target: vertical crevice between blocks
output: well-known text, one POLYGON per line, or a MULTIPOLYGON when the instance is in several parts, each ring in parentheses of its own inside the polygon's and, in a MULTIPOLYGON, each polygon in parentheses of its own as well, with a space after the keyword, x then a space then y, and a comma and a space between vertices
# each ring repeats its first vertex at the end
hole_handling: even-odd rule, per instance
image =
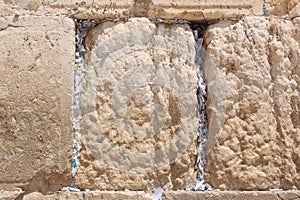
POLYGON ((82 118, 82 97, 84 93, 84 74, 85 70, 84 53, 85 51, 84 42, 87 32, 101 22, 97 19, 88 20, 74 19, 76 26, 76 48, 75 59, 74 82, 73 106, 73 127, 72 132, 73 140, 72 163, 72 173, 73 181, 79 167, 79 163, 78 159, 80 155, 80 152, 82 148, 80 139, 81 135, 80 122, 82 118))
POLYGON ((204 167, 206 163, 206 152, 208 140, 208 122, 206 110, 207 96, 207 81, 205 77, 203 66, 204 50, 202 46, 204 38, 203 37, 205 31, 211 22, 190 22, 190 26, 193 32, 195 40, 195 49, 196 53, 195 60, 195 64, 197 68, 198 83, 197 84, 197 100, 198 104, 197 111, 197 115, 199 122, 199 126, 197 134, 197 157, 195 165, 195 169, 197 172, 197 183, 193 190, 208 190, 212 189, 210 185, 205 181, 204 167))

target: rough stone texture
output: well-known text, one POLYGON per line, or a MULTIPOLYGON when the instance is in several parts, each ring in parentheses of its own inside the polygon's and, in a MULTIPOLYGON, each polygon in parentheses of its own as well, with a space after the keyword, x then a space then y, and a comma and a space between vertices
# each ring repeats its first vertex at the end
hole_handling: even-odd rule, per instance
POLYGON ((41 14, 47 13, 50 14, 59 14, 57 13, 66 14, 78 18, 97 18, 101 19, 108 18, 117 18, 142 17, 172 19, 199 20, 209 20, 229 18, 237 18, 248 14, 262 15, 263 7, 263 1, 251 0, 233 1, 235 0, 216 0, 212 1, 204 0, 145 0, 67 0, 45 0, 41 2, 40 0, 5 0, 6 5, 13 5, 24 10, 41 14))
MULTIPOLYGON (((300 191, 242 191, 244 192, 236 191, 207 191, 203 192, 189 191, 182 191, 167 191, 163 192, 162 200, 167 200, 187 200, 185 199, 194 200, 221 200, 269 200, 300 200, 300 191)), ((57 192, 53 194, 47 195, 43 195, 40 193, 36 193, 24 194, 24 192, 0 192, 0 199, 3 200, 68 200, 104 200, 108 199, 121 200, 153 200, 152 195, 141 191, 129 191, 125 192, 117 191, 101 191, 97 192, 93 191, 87 192, 57 192)))
POLYGON ((128 192, 120 191, 100 191, 78 192, 56 192, 52 194, 44 194, 36 192, 31 193, 27 194, 24 192, 9 192, 5 191, 7 192, 0 192, 0 199, 3 200, 106 200, 110 199, 119 200, 151 200, 153 199, 150 194, 148 194, 142 191, 126 191, 128 192))
POLYGON ((0 199, 5 199, 10 200, 14 199, 18 200, 22 199, 23 200, 106 200, 110 199, 117 200, 152 200, 152 199, 151 195, 146 193, 142 191, 130 191, 126 192, 122 191, 91 191, 89 192, 58 192, 51 194, 46 195, 37 192, 29 193, 30 194, 15 193, 5 192, 5 195, 1 196, 1 192, 0 195, 0 199))
POLYGON ((247 17, 236 23, 222 23, 211 26, 206 33, 205 47, 206 51, 205 64, 205 71, 208 82, 209 101, 208 105, 209 131, 206 172, 206 179, 214 188, 240 190, 267 190, 271 188, 281 188, 285 189, 300 188, 300 114, 300 70, 299 66, 300 54, 299 44, 300 40, 300 18, 296 18, 292 21, 275 18, 253 17, 247 17))
MULTIPOLYGON (((47 194, 49 195, 36 192, 32 192, 34 193, 24 194, 23 195, 22 200, 54 200, 63 199, 60 196, 61 193, 59 193, 47 194)), ((73 196, 75 196, 74 194, 73 196)))
MULTIPOLYGON (((299 188, 299 147, 300 141, 299 118, 299 28, 300 0, 266 0, 263 9, 263 1, 249 0, 236 1, 230 0, 165 0, 84 0, 0 0, 0 175, 0 189, 11 190, 20 187, 28 191, 53 191, 70 183, 71 166, 69 162, 71 142, 71 116, 74 52, 74 24, 68 17, 109 19, 129 18, 134 16, 154 18, 196 20, 206 20, 238 18, 244 15, 262 15, 264 10, 271 14, 291 20, 271 19, 247 17, 238 23, 225 22, 210 28, 206 35, 207 56, 206 61, 210 98, 209 109, 210 128, 206 178, 215 187, 222 189, 240 189, 299 188)), ((193 168, 196 151, 194 142, 195 136, 184 138, 182 133, 195 132, 191 108, 195 108, 193 90, 185 90, 195 86, 194 69, 190 70, 194 56, 191 31, 185 26, 155 25, 144 19, 138 20, 134 19, 126 23, 105 23, 90 33, 87 42, 89 67, 87 75, 92 78, 88 81, 89 95, 94 92, 96 99, 88 96, 83 124, 84 130, 91 130, 84 138, 84 149, 81 156, 81 167, 75 181, 81 188, 102 189, 150 189, 157 186, 173 189, 194 185, 195 177, 193 168), (98 137, 99 133, 104 134, 108 138, 98 137), (102 70, 101 66, 110 66, 107 70, 102 70), (103 80, 103 73, 110 78, 103 80), (150 81, 153 77, 160 82, 150 81), (178 141, 175 145, 169 141, 178 141), (148 158, 156 158, 155 162, 148 158)), ((44 198, 39 193, 28 194, 26 198, 44 198)), ((83 193, 79 193, 80 198, 84 198, 83 193)))
POLYGON ((206 0, 160 0, 152 0, 148 7, 148 16, 152 18, 160 18, 173 19, 200 20, 212 20, 216 19, 237 18, 242 16, 251 14, 260 15, 263 13, 263 1, 251 0, 246 1, 244 0, 240 1, 228 0, 216 0, 212 1, 206 0))
POLYGON ((164 200, 174 200, 172 199, 181 200, 187 200, 185 199, 194 200, 221 200, 219 199, 226 200, 280 200, 299 200, 300 198, 300 192, 298 191, 242 191, 244 192, 236 191, 222 191, 224 192, 216 191, 207 191, 199 192, 179 191, 166 191, 168 192, 164 192, 164 194, 162 198, 164 200))
POLYGON ((20 196, 22 196, 23 192, 19 192, 13 191, 15 192, 11 191, 0 191, 0 199, 3 200, 15 200, 20 199, 20 196))
POLYGON ((97 192, 84 192, 76 193, 76 197, 73 193, 64 192, 66 193, 61 193, 60 198, 60 199, 67 200, 88 200, 104 200, 108 199, 121 200, 129 200, 133 199, 138 200, 152 200, 152 199, 151 195, 146 193, 142 191, 130 191, 126 192, 122 191, 101 191, 97 192))
POLYGON ((71 166, 69 159, 71 154, 70 150, 72 146, 71 129, 72 125, 71 118, 72 93, 73 89, 74 43, 74 25, 71 19, 60 17, 21 16, 17 18, 8 15, 0 18, 1 23, 0 40, 0 155, 0 189, 8 190, 18 186, 29 191, 46 191, 57 190, 63 185, 70 184, 70 174, 71 166))
POLYGON ((265 0, 265 10, 271 15, 276 15, 280 16, 289 15, 290 18, 293 18, 297 16, 299 17, 300 15, 300 1, 298 0, 265 0))
POLYGON ((80 188, 116 190, 142 190, 151 189, 158 186, 171 189, 185 188, 196 183, 194 168, 196 152, 195 142, 197 130, 196 108, 197 104, 196 95, 197 73, 194 61, 195 57, 194 40, 193 34, 188 25, 180 25, 172 26, 161 24, 155 25, 145 18, 133 18, 126 22, 115 23, 109 22, 103 23, 89 33, 86 39, 86 90, 83 99, 82 139, 84 148, 81 154, 80 160, 81 166, 76 177, 76 183, 80 188))
POLYGON ((5 3, 9 6, 14 6, 14 8, 19 10, 22 9, 22 12, 29 12, 37 14, 51 14, 49 15, 56 14, 62 14, 70 16, 77 18, 85 19, 90 18, 88 19, 97 18, 101 19, 108 18, 126 18, 131 16, 132 10, 132 0, 46 0, 42 1, 38 0, 5 0, 5 3))
POLYGON ((299 1, 295 1, 298 3, 290 3, 289 6, 289 17, 290 19, 294 19, 296 17, 300 17, 300 3, 299 1))

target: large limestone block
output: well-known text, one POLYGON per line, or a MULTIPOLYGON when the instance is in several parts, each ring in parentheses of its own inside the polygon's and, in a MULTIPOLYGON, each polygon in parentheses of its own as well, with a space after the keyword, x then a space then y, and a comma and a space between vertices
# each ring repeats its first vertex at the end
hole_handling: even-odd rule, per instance
POLYGON ((38 14, 39 13, 59 14, 67 14, 73 17, 83 19, 91 19, 95 18, 99 19, 108 18, 125 18, 131 16, 132 11, 133 1, 131 0, 46 0, 42 1, 38 0, 6 0, 5 3, 9 5, 17 6, 18 9, 24 9, 24 11, 34 12, 38 14))
POLYGON ((61 192, 59 198, 61 200, 87 200, 85 199, 92 200, 105 200, 109 199, 120 200, 133 200, 131 199, 138 200, 153 200, 152 195, 148 194, 143 191, 93 191, 89 192, 79 192, 75 193, 65 192, 61 192))
POLYGON ((173 0, 153 0, 149 3, 148 12, 148 16, 152 18, 180 19, 191 20, 210 20, 232 18, 238 18, 244 15, 254 14, 257 15, 261 15, 263 10, 263 1, 251 0, 242 0, 240 1, 232 0, 173 0))
MULTIPOLYGON (((300 196, 300 190, 278 191, 190 191, 178 190, 176 191, 164 191, 162 194, 162 199, 165 200, 207 200, 218 200, 222 199, 227 200, 270 200, 281 199, 298 200, 300 196)), ((52 194, 43 194, 35 192, 27 194, 24 194, 24 192, 0 192, 0 199, 3 200, 69 200, 105 200, 109 199, 120 200, 154 200, 152 193, 146 193, 143 191, 86 191, 84 192, 56 192, 52 194)))
POLYGON ((203 20, 211 20, 231 18, 238 18, 244 15, 251 15, 249 14, 259 15, 263 15, 263 1, 251 0, 243 0, 239 1, 231 0, 216 0, 212 1, 206 0, 46 0, 42 2, 39 0, 7 0, 4 2, 8 5, 13 5, 25 11, 40 13, 59 14, 57 13, 65 14, 77 18, 86 19, 99 18, 97 19, 112 18, 145 17, 153 18, 176 19, 192 20, 196 21, 203 20))
POLYGON ((63 199, 59 197, 59 193, 48 194, 44 194, 36 192, 31 192, 33 193, 25 194, 22 199, 23 200, 61 200, 63 199))
POLYGON ((271 188, 281 188, 285 189, 300 188, 300 111, 300 50, 299 46, 300 38, 300 19, 296 18, 292 21, 275 18, 253 17, 247 17, 236 23, 222 23, 211 26, 206 33, 205 47, 206 51, 205 62, 205 71, 208 82, 208 91, 209 95, 208 110, 209 125, 206 173, 206 179, 214 188, 240 190, 267 190, 271 188))
POLYGON ((296 191, 290 190, 292 191, 193 191, 195 192, 187 191, 165 191, 162 197, 163 200, 188 200, 221 200, 219 199, 226 200, 275 200, 279 199, 283 200, 288 199, 293 200, 291 199, 298 200, 300 197, 300 191, 298 190, 294 190, 296 191))
POLYGON ((0 189, 11 189, 15 186, 30 191, 36 190, 43 191, 57 190, 63 185, 68 185, 70 181, 70 171, 71 167, 69 160, 71 154, 69 151, 72 146, 71 129, 72 125, 71 116, 72 112, 71 107, 72 103, 74 56, 75 47, 74 40, 74 24, 72 20, 64 17, 43 17, 23 16, 16 19, 12 17, 7 16, 1 20, 6 22, 0 33, 0 148, 0 189))
POLYGON ((141 191, 126 191, 128 192, 120 191, 89 191, 87 192, 56 192, 52 194, 44 194, 36 192, 31 193, 22 195, 23 197, 24 198, 20 197, 21 195, 17 196, 18 193, 8 192, 4 192, 3 196, 0 191, 0 198, 4 200, 19 200, 22 198, 22 200, 106 200, 110 199, 117 200, 153 200, 153 199, 150 194, 146 194, 145 192, 141 191))
POLYGON ((106 22, 93 29, 86 37, 86 85, 83 100, 83 118, 81 123, 83 147, 80 158, 81 165, 76 178, 76 183, 79 187, 93 189, 122 190, 126 189, 137 190, 151 189, 158 186, 171 189, 182 188, 193 185, 196 179, 194 169, 196 151, 195 140, 197 129, 196 107, 197 103, 196 96, 197 74, 194 62, 195 58, 194 37, 188 25, 179 25, 173 26, 151 23, 147 18, 132 18, 127 23, 122 22, 118 23, 106 22))

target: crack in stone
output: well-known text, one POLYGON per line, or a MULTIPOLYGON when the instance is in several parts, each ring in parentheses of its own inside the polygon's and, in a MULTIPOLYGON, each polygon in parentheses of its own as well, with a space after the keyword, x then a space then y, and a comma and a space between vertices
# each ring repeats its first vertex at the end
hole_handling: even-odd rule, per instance
POLYGON ((6 30, 8 28, 16 28, 27 27, 25 26, 20 26, 9 24, 8 25, 2 28, 0 28, 0 31, 6 30))
POLYGON ((281 197, 279 193, 276 194, 279 199, 283 200, 285 199, 281 197))

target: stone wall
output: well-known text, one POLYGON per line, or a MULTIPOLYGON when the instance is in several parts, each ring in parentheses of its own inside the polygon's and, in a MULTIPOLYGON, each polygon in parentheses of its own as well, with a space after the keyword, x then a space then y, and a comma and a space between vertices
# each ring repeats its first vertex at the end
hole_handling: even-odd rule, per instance
POLYGON ((204 35, 204 68, 208 90, 207 110, 209 126, 205 171, 205 181, 214 188, 224 190, 267 190, 271 188, 300 189, 300 127, 299 123, 300 95, 299 80, 300 46, 300 0, 267 0, 263 1, 247 0, 238 1, 176 0, 162 1, 118 0, 48 0, 44 1, 32 0, 0 0, 0 150, 0 190, 15 190, 19 188, 28 192, 37 191, 45 193, 57 190, 72 183, 72 105, 74 89, 75 43, 75 24, 73 19, 101 19, 100 24, 89 32, 85 39, 85 92, 82 99, 81 141, 83 146, 79 160, 79 170, 73 179, 75 185, 83 189, 122 190, 150 190, 155 187, 174 190, 193 187, 196 183, 196 172, 194 168, 197 156, 197 89, 197 71, 195 63, 195 40, 188 21, 198 22, 205 21, 211 23, 204 35))

